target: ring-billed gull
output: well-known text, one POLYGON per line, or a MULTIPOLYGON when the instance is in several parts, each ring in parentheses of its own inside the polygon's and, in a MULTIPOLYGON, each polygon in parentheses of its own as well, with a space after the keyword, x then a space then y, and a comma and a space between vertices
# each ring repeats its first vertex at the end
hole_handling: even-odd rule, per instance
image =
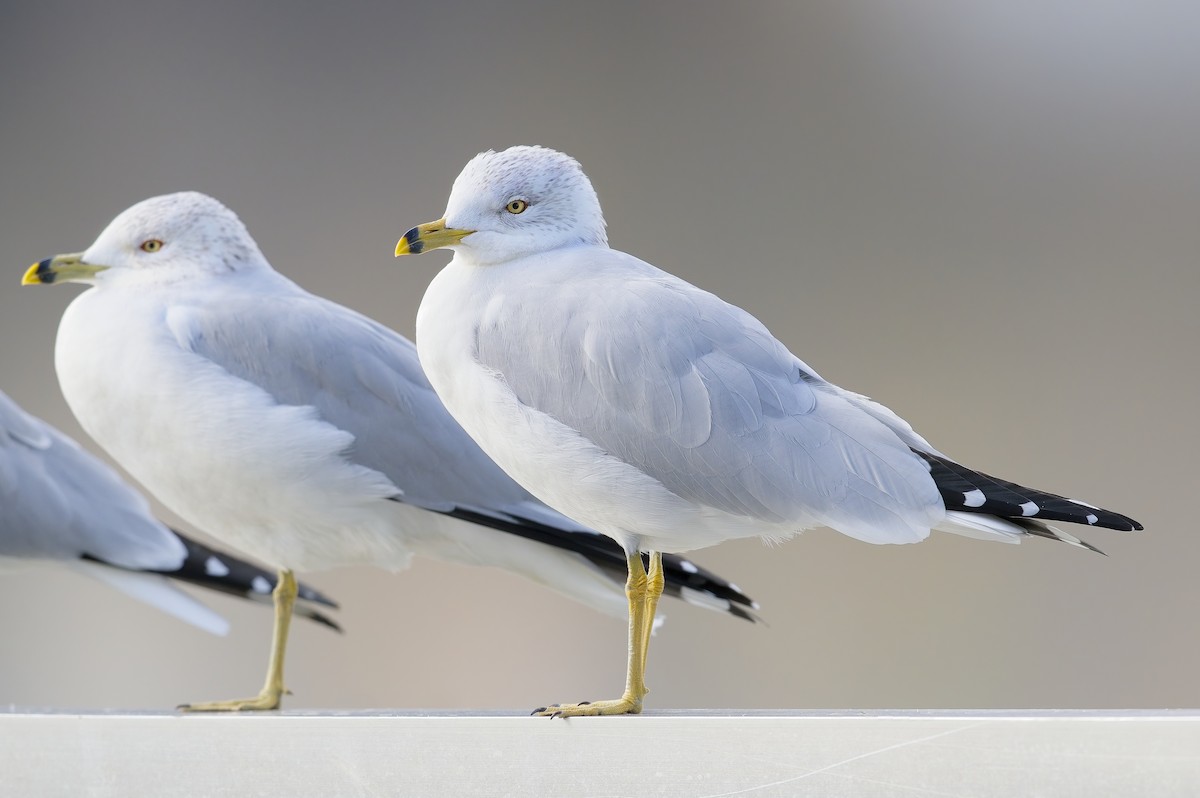
MULTIPOLYGON (((271 573, 181 535, 154 518, 145 499, 110 468, 57 429, 22 409, 0 390, 0 561, 6 569, 36 562, 54 562, 103 581, 122 592, 214 634, 226 634, 228 621, 172 585, 167 577, 260 602, 268 600, 276 580, 271 573)), ((304 603, 296 608, 299 613, 337 630, 337 624, 304 603)), ((331 600, 302 584, 300 599, 336 608, 331 600)))
POLYGON ((635 714, 642 708, 646 649, 660 582, 657 553, 684 551, 739 537, 785 538, 807 528, 823 525, 872 544, 922 541, 934 529, 1013 543, 1030 534, 1086 545, 1045 522, 1063 521, 1128 530, 1142 528, 1130 518, 973 471, 935 450, 902 419, 875 401, 832 385, 792 354, 753 316, 637 258, 609 248, 598 197, 576 160, 540 146, 477 155, 455 180, 443 219, 410 229, 395 247, 397 256, 445 247, 454 250, 453 260, 433 279, 418 310, 417 346, 427 374, 448 409, 488 454, 522 485, 551 506, 616 539, 627 553, 630 632, 626 689, 621 699, 540 709, 539 715, 635 714), (652 552, 648 575, 638 551, 652 552))
MULTIPOLYGON (((462 563, 505 567, 620 618, 624 613, 625 556, 618 546, 540 503, 503 473, 452 420, 427 382, 411 342, 370 319, 306 292, 271 268, 238 217, 210 196, 186 192, 144 200, 116 217, 87 251, 34 263, 23 278, 26 283, 81 282, 94 285, 70 303, 59 326, 55 364, 66 401, 86 431, 165 505, 199 528, 281 570, 281 585, 294 586, 293 572, 358 564, 404 569, 414 553, 462 563)), ((753 604, 734 586, 679 557, 670 564, 671 591, 694 603, 748 618, 753 604)), ((288 589, 276 593, 276 623, 266 683, 256 698, 191 705, 192 710, 271 709, 280 703, 291 597, 288 589)))

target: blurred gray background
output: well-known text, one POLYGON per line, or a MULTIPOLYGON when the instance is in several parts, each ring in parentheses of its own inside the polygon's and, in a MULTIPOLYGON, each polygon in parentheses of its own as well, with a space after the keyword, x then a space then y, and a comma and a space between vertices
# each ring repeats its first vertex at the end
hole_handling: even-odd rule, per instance
MULTIPOLYGON (((62 402, 51 363, 57 319, 79 288, 20 289, 21 271, 38 258, 85 248, 116 213, 150 195, 191 188, 213 194, 239 213, 275 267, 310 290, 368 314, 410 337, 422 291, 448 255, 394 261, 394 242, 411 225, 438 217, 459 168, 479 150, 535 142, 571 152, 591 175, 607 214, 611 242, 752 311, 826 378, 884 401, 948 454, 982 470, 1126 512, 1146 524, 1145 533, 1083 532, 1108 558, 1038 540, 1012 547, 938 535, 918 547, 873 547, 821 530, 774 548, 747 540, 694 554, 761 601, 766 624, 756 626, 671 602, 650 654, 648 707, 1172 707, 1200 705, 1196 422, 1200 222, 1200 9, 1190 2, 613 2, 65 3, 8 1, 0 12, 0 165, 0 386, 24 406, 90 445, 62 402)), ((366 568, 305 575, 343 604, 344 637, 302 622, 293 627, 286 707, 528 708, 544 702, 615 696, 624 673, 624 625, 503 572, 420 561, 401 575, 366 568)), ((0 703, 73 707, 160 707, 257 691, 265 668, 270 612, 220 597, 203 598, 235 623, 229 638, 213 638, 78 576, 42 569, 0 575, 0 703)))

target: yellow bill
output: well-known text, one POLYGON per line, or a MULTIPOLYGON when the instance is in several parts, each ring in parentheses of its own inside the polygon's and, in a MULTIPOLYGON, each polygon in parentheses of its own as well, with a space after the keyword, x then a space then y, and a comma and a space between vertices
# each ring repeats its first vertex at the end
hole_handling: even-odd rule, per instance
POLYGON ((462 239, 476 231, 451 228, 447 227, 444 218, 439 220, 422 224, 409 230, 397 244, 395 251, 396 257, 412 254, 419 254, 426 251, 454 245, 460 243, 462 239))
POLYGON ((86 263, 83 259, 83 252, 58 255, 31 265, 22 277, 22 285, 49 284, 58 282, 85 281, 92 279, 99 272, 109 267, 86 263))

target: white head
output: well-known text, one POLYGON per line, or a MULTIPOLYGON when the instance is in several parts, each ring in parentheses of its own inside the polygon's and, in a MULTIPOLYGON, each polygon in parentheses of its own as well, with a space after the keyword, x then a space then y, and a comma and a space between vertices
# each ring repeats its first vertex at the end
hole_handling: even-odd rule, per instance
POLYGON ((76 281, 101 285, 118 282, 162 283, 199 276, 270 267, 258 247, 236 215, 215 199, 197 192, 181 192, 147 199, 130 207, 115 218, 84 253, 57 256, 34 265, 25 276, 25 283, 76 281))
POLYGON ((576 244, 607 245, 605 223, 596 193, 577 161, 560 152, 537 146, 516 146, 500 152, 487 151, 472 159, 455 180, 443 219, 410 230, 397 246, 397 256, 448 246, 476 264, 493 264, 576 244))

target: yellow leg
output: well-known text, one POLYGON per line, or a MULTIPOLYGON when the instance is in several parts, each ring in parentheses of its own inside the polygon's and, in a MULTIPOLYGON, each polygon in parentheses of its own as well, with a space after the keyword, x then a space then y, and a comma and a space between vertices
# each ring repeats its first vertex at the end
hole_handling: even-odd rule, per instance
POLYGON ((284 661, 288 636, 297 590, 297 584, 293 572, 289 570, 279 570, 277 585, 273 593, 275 612, 273 638, 267 676, 264 686, 257 697, 180 705, 179 709, 192 712, 250 711, 278 709, 285 690, 283 676, 284 661))
POLYGON ((642 701, 648 690, 644 682, 648 644, 658 600, 663 588, 661 553, 651 553, 649 575, 642 562, 640 553, 634 552, 627 560, 629 573, 626 590, 629 606, 629 626, 627 674, 625 692, 618 699, 562 705, 556 704, 534 710, 533 715, 560 717, 595 715, 638 714, 642 709, 642 701))
MULTIPOLYGON (((648 579, 646 601, 646 609, 647 619, 642 630, 643 634, 641 669, 644 678, 647 654, 655 616, 659 599, 664 591, 665 581, 662 564, 662 552, 650 552, 650 566, 648 574, 648 579)), ((644 687, 645 691, 649 691, 648 687, 644 687)))

